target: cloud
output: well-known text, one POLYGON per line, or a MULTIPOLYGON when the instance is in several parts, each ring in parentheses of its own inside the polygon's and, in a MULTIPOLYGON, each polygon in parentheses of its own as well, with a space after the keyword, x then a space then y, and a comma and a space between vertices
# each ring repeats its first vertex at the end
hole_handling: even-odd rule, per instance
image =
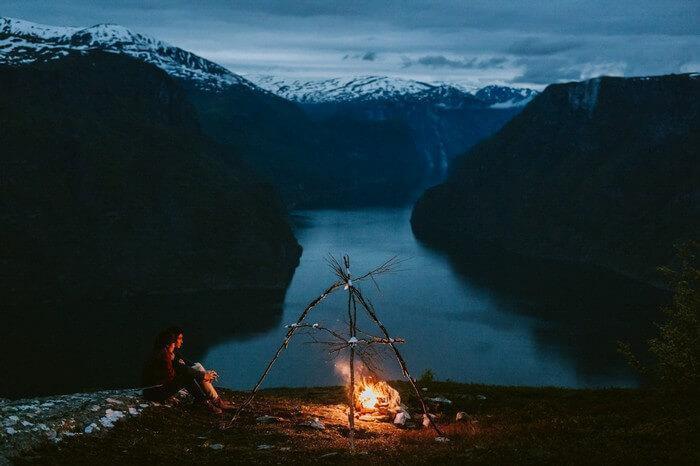
POLYGON ((361 53, 349 54, 345 54, 342 59, 345 60, 357 60, 368 61, 372 62, 378 59, 378 53, 373 51, 366 51, 368 52, 361 53))
POLYGON ((369 51, 364 54, 361 59, 365 61, 372 61, 376 60, 377 56, 377 53, 372 51, 369 51))
POLYGON ((202 55, 240 73, 258 73, 325 78, 377 74, 413 79, 485 84, 500 82, 543 84, 592 76, 598 73, 620 73, 636 76, 696 71, 700 62, 700 35, 697 28, 697 0, 586 0, 559 0, 555 3, 532 0, 513 2, 509 0, 360 0, 346 1, 286 0, 208 0, 193 7, 192 0, 119 0, 0 0, 2 14, 47 24, 84 26, 105 22, 117 23, 202 55))
POLYGON ((558 40, 537 38, 535 37, 529 37, 514 42, 507 50, 507 53, 514 55, 527 56, 545 56, 552 55, 571 50, 581 45, 580 42, 568 39, 558 40))
POLYGON ((420 57, 414 61, 406 57, 402 57, 403 62, 402 67, 406 68, 416 64, 434 68, 470 69, 480 69, 501 68, 508 63, 507 57, 480 57, 452 59, 448 58, 443 55, 428 55, 420 57))

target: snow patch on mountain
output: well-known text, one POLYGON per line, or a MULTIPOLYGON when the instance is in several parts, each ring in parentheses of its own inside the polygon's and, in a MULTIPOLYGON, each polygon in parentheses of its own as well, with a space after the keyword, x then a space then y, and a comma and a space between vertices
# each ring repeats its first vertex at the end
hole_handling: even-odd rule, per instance
POLYGON ((392 99, 409 95, 416 95, 434 89, 435 85, 418 81, 382 76, 365 76, 316 80, 302 80, 288 79, 272 76, 255 76, 249 78, 260 87, 287 99, 302 103, 346 102, 360 99, 365 100, 379 100, 392 99))
POLYGON ((211 90, 221 90, 233 85, 242 85, 256 89, 254 84, 238 75, 219 65, 191 53, 149 36, 133 32, 125 27, 113 24, 100 24, 86 28, 74 27, 58 27, 38 24, 22 20, 4 17, 0 19, 0 63, 16 66, 60 58, 70 53, 84 53, 94 50, 98 50, 127 55, 159 67, 172 76, 192 82, 199 87, 211 90))
POLYGON ((425 82, 386 76, 365 76, 316 80, 288 79, 266 75, 248 77, 262 88, 289 100, 304 104, 312 104, 365 101, 393 100, 408 99, 434 101, 436 105, 450 107, 461 104, 461 100, 477 100, 495 109, 525 106, 538 92, 530 89, 511 88, 506 86, 488 86, 482 89, 472 88, 457 84, 442 82, 425 82))

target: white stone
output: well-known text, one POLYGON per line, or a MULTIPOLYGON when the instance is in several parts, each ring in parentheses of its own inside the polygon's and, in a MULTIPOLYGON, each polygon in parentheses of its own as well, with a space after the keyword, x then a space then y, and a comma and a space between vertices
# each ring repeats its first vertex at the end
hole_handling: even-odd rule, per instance
POLYGON ((28 421, 24 420, 21 421, 22 426, 26 427, 30 427, 34 425, 34 424, 28 421))
POLYGON ((14 428, 10 427, 6 427, 5 431, 6 431, 7 434, 12 435, 16 434, 17 432, 14 428))
POLYGON ((445 443, 449 442, 450 440, 449 438, 445 437, 436 437, 435 440, 436 442, 445 443))
POLYGON ((304 422, 302 425, 316 429, 321 430, 325 430, 325 425, 318 419, 320 418, 314 418, 314 419, 304 422))
POLYGON ((398 413, 397 413, 393 421, 394 425, 400 426, 404 426, 406 422, 406 413, 404 412, 400 412, 398 413))
POLYGON ((261 444, 257 446, 258 451, 259 450, 269 450, 273 448, 273 446, 268 444, 261 444))
POLYGON ((224 448, 225 447, 221 444, 218 443, 210 445, 210 448, 214 450, 220 450, 224 448))
POLYGON ((84 431, 86 434, 90 434, 95 430, 99 430, 99 428, 96 423, 91 423, 91 424, 85 427, 84 431))
POLYGON ((476 396, 476 399, 481 400, 482 400, 482 401, 487 399, 486 396, 480 394, 476 396))
POLYGON ((452 401, 443 397, 436 397, 432 398, 428 398, 428 400, 433 402, 445 404, 452 404, 452 401))

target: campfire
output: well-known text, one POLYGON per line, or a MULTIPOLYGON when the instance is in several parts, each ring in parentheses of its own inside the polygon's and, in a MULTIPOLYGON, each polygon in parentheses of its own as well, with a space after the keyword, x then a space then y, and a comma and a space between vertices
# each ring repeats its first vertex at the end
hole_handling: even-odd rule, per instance
POLYGON ((401 401, 399 393, 387 383, 383 381, 376 381, 376 383, 371 376, 361 378, 356 391, 355 402, 355 410, 358 415, 372 415, 382 417, 391 417, 392 420, 395 414, 401 410, 401 401))
POLYGON ((348 386, 348 419, 350 450, 355 451, 355 418, 362 420, 393 420, 396 425, 404 425, 397 419, 405 420, 408 416, 401 404, 399 393, 385 382, 380 380, 375 380, 374 376, 363 372, 376 366, 372 360, 378 354, 377 347, 381 346, 391 349, 403 374, 421 405, 425 420, 424 425, 432 427, 444 442, 444 435, 430 415, 422 394, 411 375, 397 345, 405 343, 404 338, 393 338, 380 320, 372 303, 366 299, 358 287, 358 283, 369 279, 378 288, 375 276, 392 271, 400 262, 394 257, 372 270, 358 277, 351 277, 349 256, 343 256, 342 265, 334 256, 328 256, 328 262, 338 279, 305 307, 297 321, 286 326, 288 330, 284 339, 267 365, 247 399, 239 408, 227 427, 235 421, 244 408, 252 402, 253 398, 283 350, 287 347, 292 336, 299 330, 309 331, 311 335, 322 335, 322 337, 313 337, 314 342, 322 344, 328 349, 328 353, 337 357, 341 355, 349 357, 336 367, 344 376, 348 386), (348 332, 333 329, 317 323, 309 324, 305 320, 309 312, 330 294, 339 289, 348 290, 347 311, 348 332), (366 314, 369 319, 381 332, 381 336, 374 336, 358 328, 358 309, 366 314))

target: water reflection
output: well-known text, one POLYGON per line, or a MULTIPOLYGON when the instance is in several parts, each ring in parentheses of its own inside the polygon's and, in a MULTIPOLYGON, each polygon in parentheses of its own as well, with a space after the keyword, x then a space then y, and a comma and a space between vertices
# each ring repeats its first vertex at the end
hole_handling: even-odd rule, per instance
MULTIPOLYGON (((381 293, 366 283, 363 290, 374 302, 384 322, 394 335, 408 338, 403 353, 415 376, 430 367, 441 378, 470 382, 528 385, 554 385, 574 387, 609 386, 634 386, 637 382, 616 352, 615 343, 618 339, 639 343, 650 333, 650 321, 663 297, 658 291, 601 271, 529 261, 488 252, 451 254, 428 248, 417 242, 410 230, 408 209, 365 209, 354 211, 313 211, 296 213, 300 221, 296 234, 305 250, 285 299, 282 322, 292 323, 307 303, 335 279, 324 261, 325 255, 349 253, 353 262, 353 271, 359 273, 394 255, 409 259, 401 272, 380 278, 381 293)), ((284 328, 280 326, 244 342, 234 339, 211 348, 205 358, 207 364, 222 369, 224 384, 242 389, 252 386, 284 335, 284 328)), ((338 384, 339 379, 333 368, 334 360, 319 347, 305 343, 309 338, 297 338, 287 349, 267 380, 267 386, 292 386, 338 384)), ((313 312, 309 320, 341 329, 344 325, 346 295, 340 292, 313 312)), ((400 377, 390 357, 386 362, 386 377, 400 377)))
POLYGON ((76 302, 27 307, 1 307, 2 323, 0 327, 0 365, 4 374, 0 379, 0 397, 19 397, 110 388, 139 386, 142 364, 149 351, 155 334, 166 326, 178 324, 186 328, 186 353, 196 359, 201 357, 209 347, 233 337, 244 340, 259 332, 279 326, 284 291, 260 291, 203 293, 174 296, 146 296, 115 302, 76 302))
POLYGON ((573 362, 579 375, 586 384, 599 385, 601 380, 613 378, 617 374, 631 375, 616 351, 617 341, 631 342, 638 352, 642 352, 644 344, 654 333, 653 322, 662 319, 660 309, 669 299, 668 293, 656 288, 598 268, 524 257, 500 251, 486 245, 476 248, 445 251, 451 265, 468 283, 493 295, 499 308, 508 312, 535 317, 533 335, 543 352, 559 351, 573 362))
MULTIPOLYGON (((553 385, 575 387, 610 386, 634 386, 637 382, 615 351, 615 341, 626 340, 638 345, 649 336, 665 294, 651 288, 603 271, 530 260, 486 250, 445 252, 432 249, 417 242, 411 231, 407 209, 298 212, 297 235, 305 251, 287 292, 210 293, 175 296, 146 296, 114 303, 68 303, 20 308, 3 306, 0 330, 0 396, 13 397, 139 385, 141 366, 157 330, 177 322, 187 329, 185 353, 220 371, 222 385, 250 389, 285 334, 284 324, 294 322, 305 305, 336 279, 323 259, 329 253, 351 255, 353 273, 360 273, 395 255, 408 260, 397 273, 380 277, 381 293, 368 283, 363 285, 364 294, 372 300, 391 334, 408 339, 401 351, 415 376, 431 368, 439 377, 468 382, 519 385, 553 385)), ((304 336, 294 339, 272 372, 265 386, 305 386, 339 384, 332 356, 304 336)), ((339 292, 313 311, 308 320, 343 329, 347 294, 339 292)), ((391 356, 384 362, 386 377, 401 377, 391 356)), ((362 329, 375 333, 368 320, 359 322, 362 329)))

